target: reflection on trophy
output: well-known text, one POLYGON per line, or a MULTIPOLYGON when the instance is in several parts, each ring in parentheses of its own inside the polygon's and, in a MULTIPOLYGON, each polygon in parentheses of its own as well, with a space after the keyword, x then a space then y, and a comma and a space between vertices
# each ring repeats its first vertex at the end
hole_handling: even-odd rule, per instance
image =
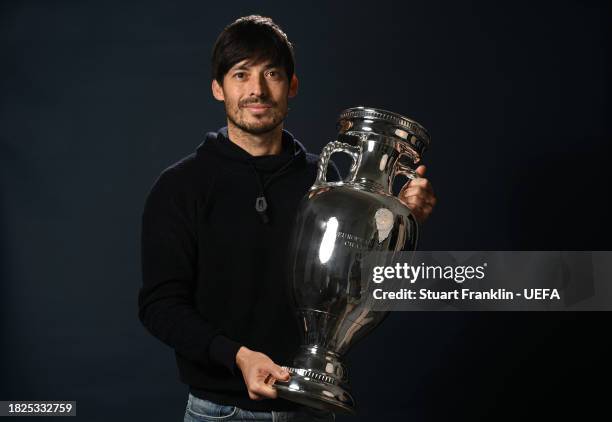
POLYGON ((280 397, 313 407, 337 412, 354 413, 355 403, 348 386, 347 370, 341 359, 351 346, 382 322, 389 312, 372 311, 367 280, 362 279, 363 257, 370 252, 391 252, 415 250, 418 237, 418 226, 409 209, 393 195, 393 181, 398 174, 411 178, 418 177, 414 171, 430 141, 427 131, 416 122, 400 115, 380 109, 357 107, 343 111, 338 121, 338 139, 326 145, 320 156, 317 179, 303 200, 298 211, 291 245, 290 276, 291 288, 302 333, 302 343, 291 365, 286 367, 292 377, 288 382, 276 381, 275 386, 280 397), (326 172, 330 156, 337 151, 351 155, 352 163, 348 175, 340 182, 326 182, 326 172))

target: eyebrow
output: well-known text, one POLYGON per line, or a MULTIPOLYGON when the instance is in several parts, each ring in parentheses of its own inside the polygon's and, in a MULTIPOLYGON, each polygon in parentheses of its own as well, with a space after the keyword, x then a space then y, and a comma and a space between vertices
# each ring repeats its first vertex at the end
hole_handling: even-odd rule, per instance
MULTIPOLYGON (((236 67, 232 67, 231 71, 246 71, 254 65, 250 64, 247 63, 249 63, 248 61, 236 67)), ((268 63, 270 64, 266 65, 264 69, 276 68, 280 66, 279 64, 268 63)))

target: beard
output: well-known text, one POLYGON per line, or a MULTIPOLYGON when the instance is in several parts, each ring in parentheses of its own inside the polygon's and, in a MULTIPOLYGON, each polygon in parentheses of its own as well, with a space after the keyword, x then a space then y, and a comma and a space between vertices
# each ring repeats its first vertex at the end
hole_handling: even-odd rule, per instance
POLYGON ((228 119, 234 126, 247 133, 255 135, 259 135, 267 133, 273 130, 283 122, 288 113, 288 107, 283 108, 278 108, 278 104, 270 101, 247 101, 241 102, 236 106, 225 104, 226 114, 228 119), (244 115, 250 111, 244 109, 248 104, 259 103, 269 105, 270 107, 267 112, 265 118, 260 120, 255 118, 254 121, 248 121, 244 115))

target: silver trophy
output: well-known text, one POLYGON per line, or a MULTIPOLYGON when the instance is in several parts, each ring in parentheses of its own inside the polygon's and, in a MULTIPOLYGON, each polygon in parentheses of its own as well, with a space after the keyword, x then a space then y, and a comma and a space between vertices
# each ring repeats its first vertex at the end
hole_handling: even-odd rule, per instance
POLYGON ((290 381, 276 381, 274 385, 280 397, 312 407, 345 413, 354 413, 355 402, 348 385, 347 369, 341 358, 353 345, 383 321, 389 312, 373 311, 369 282, 362 278, 362 261, 368 252, 394 252, 415 250, 418 237, 418 225, 410 210, 393 195, 393 181, 398 174, 413 179, 418 177, 414 171, 430 141, 427 131, 418 123, 395 113, 375 108, 355 107, 342 112, 338 121, 338 138, 325 146, 320 156, 316 181, 300 205, 293 233, 290 266, 291 289, 302 334, 302 343, 291 365, 285 367, 291 375, 290 381), (349 173, 341 182, 326 182, 326 172, 330 156, 336 152, 348 153, 353 160, 349 173))

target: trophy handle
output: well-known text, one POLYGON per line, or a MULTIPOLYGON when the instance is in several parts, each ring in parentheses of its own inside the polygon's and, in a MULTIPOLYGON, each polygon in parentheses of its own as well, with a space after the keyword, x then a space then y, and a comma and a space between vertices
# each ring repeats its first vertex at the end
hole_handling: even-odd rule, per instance
POLYGON ((352 159, 352 164, 348 176, 343 180, 353 181, 355 178, 361 151, 359 147, 337 141, 331 141, 322 150, 318 163, 318 172, 316 180, 313 187, 317 187, 325 185, 327 183, 326 176, 329 160, 332 154, 338 152, 343 152, 349 154, 352 159))
MULTIPOLYGON (((394 174, 394 178, 398 175, 402 175, 412 180, 420 178, 420 177, 413 168, 403 163, 398 159, 396 165, 394 174)), ((419 236, 419 225, 411 210, 411 215, 414 221, 414 245, 418 244, 419 236)), ((402 248, 402 250, 406 250, 402 248)))
MULTIPOLYGON (((398 159, 395 169, 394 175, 393 178, 394 178, 398 175, 402 175, 412 180, 416 179, 420 177, 413 168, 403 163, 398 159)), ((401 155, 400 158, 401 160, 401 155)))

